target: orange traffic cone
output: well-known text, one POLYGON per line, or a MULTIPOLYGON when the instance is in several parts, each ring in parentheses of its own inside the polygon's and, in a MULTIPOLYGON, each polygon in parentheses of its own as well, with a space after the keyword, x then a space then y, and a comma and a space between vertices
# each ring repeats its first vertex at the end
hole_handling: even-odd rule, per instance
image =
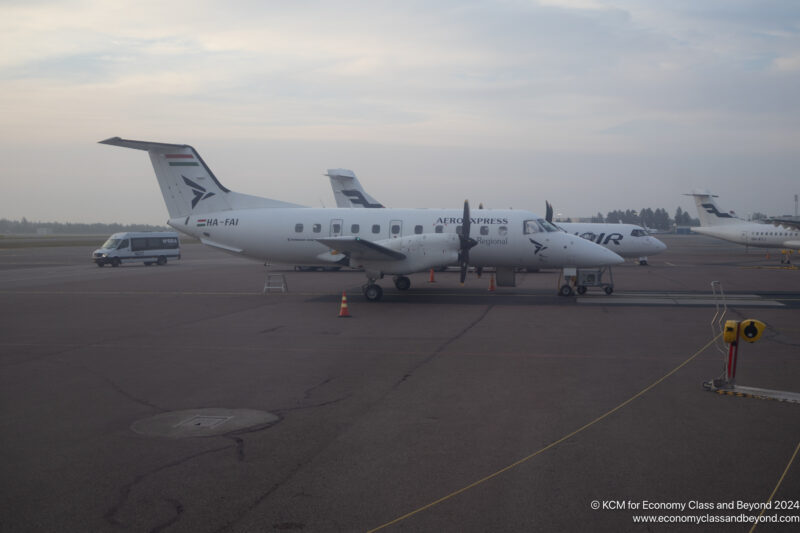
POLYGON ((435 283, 434 274, 434 269, 430 269, 430 273, 428 282, 431 283, 435 283))
POLYGON ((341 318, 349 318, 352 316, 349 314, 348 307, 347 298, 345 292, 343 291, 341 300, 340 309, 338 317, 341 318))
POLYGON ((493 292, 496 290, 494 274, 491 274, 489 287, 488 290, 488 291, 493 292))

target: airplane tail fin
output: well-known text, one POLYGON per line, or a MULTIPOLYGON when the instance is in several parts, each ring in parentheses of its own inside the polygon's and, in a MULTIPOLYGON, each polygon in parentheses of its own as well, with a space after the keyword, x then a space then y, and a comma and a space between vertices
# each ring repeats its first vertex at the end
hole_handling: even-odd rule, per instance
POLYGON ((113 137, 99 142, 103 144, 148 151, 170 218, 183 217, 192 214, 200 214, 237 209, 264 207, 297 207, 296 205, 269 199, 233 192, 222 185, 193 147, 186 145, 129 140, 113 137))
POLYGON ((330 179, 337 207, 358 208, 383 208, 384 206, 365 191, 353 172, 347 169, 328 169, 327 175, 330 179))
POLYGON ((685 195, 689 196, 693 196, 696 204, 701 227, 735 224, 741 223, 741 220, 732 212, 721 212, 718 208, 713 198, 718 197, 707 191, 694 191, 685 195))

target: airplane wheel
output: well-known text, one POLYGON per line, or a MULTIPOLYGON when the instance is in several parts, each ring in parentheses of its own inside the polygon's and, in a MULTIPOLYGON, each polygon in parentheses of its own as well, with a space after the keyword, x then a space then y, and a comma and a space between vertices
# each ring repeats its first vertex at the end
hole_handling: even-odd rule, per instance
POLYGON ((382 297, 383 291, 381 287, 375 284, 368 284, 364 289, 364 295, 367 300, 373 302, 379 301, 382 297))
POLYGON ((576 290, 579 295, 581 295, 585 294, 587 289, 586 287, 581 285, 582 286, 578 286, 576 290))
POLYGON ((568 284, 562 285, 559 291, 559 295, 564 296, 571 296, 573 293, 573 289, 568 284))
POLYGON ((111 261, 111 266, 113 267, 117 267, 119 266, 121 262, 120 259, 115 257, 111 261))
POLYGON ((399 290, 404 291, 409 289, 411 284, 410 279, 404 276, 399 276, 394 281, 395 287, 399 290))
POLYGON ((160 266, 162 266, 166 264, 167 262, 167 258, 164 256, 159 256, 157 260, 157 264, 160 266))
POLYGON ((613 293, 613 287, 609 286, 606 286, 604 289, 605 294, 610 295, 613 293))

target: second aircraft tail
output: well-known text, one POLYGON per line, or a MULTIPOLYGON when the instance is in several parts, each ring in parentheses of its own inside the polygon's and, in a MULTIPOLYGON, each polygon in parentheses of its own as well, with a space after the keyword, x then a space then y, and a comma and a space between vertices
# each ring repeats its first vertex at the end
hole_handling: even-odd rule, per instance
POLYGON ((727 213, 719 210, 714 200, 716 196, 707 191, 695 191, 685 195, 689 196, 693 196, 695 201, 701 226, 718 226, 723 225, 738 224, 742 222, 733 212, 727 213))

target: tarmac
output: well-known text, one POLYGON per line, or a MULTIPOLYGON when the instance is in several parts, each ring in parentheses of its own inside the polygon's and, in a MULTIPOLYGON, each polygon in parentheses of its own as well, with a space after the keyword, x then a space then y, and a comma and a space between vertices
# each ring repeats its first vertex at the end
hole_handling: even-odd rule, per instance
POLYGON ((367 302, 359 291, 366 278, 358 271, 319 273, 272 266, 272 273, 284 275, 289 292, 264 292, 265 266, 194 244, 183 245, 183 259, 160 267, 137 264, 99 269, 90 262, 91 247, 0 248, 0 531, 299 532, 362 531, 752 531, 753 521, 769 503, 754 531, 797 531, 800 523, 800 404, 710 393, 701 384, 723 373, 727 349, 717 337, 720 319, 758 318, 769 326, 760 342, 740 346, 737 385, 800 393, 800 271, 780 264, 780 255, 695 235, 659 235, 669 248, 642 267, 630 262, 614 268, 614 294, 592 287, 583 296, 557 297, 558 271, 517 274, 517 286, 489 291, 489 273, 470 275, 462 288, 456 272, 414 274, 410 291, 400 292, 385 278, 382 302, 367 302), (338 318, 342 292, 348 295, 350 320, 338 318))

